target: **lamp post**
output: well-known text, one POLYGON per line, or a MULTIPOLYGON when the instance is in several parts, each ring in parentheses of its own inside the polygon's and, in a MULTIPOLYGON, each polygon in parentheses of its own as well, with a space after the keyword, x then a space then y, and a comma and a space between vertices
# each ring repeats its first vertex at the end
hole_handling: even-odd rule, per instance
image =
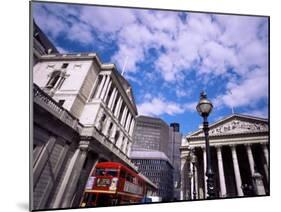
POLYGON ((200 115, 201 116, 203 117, 203 129, 205 137, 206 154, 207 164, 207 169, 206 173, 207 179, 207 188, 208 198, 210 199, 215 197, 214 182, 214 175, 211 164, 210 148, 209 143, 209 134, 208 119, 207 119, 212 110, 213 106, 211 102, 207 99, 207 95, 205 92, 201 92, 200 95, 200 99, 196 107, 196 109, 200 115))

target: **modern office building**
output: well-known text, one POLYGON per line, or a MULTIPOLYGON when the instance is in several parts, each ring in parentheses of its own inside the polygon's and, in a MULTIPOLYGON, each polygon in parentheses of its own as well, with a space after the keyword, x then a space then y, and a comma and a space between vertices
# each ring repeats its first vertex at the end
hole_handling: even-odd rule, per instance
POLYGON ((171 162, 163 152, 157 151, 132 151, 130 157, 133 163, 137 166, 140 173, 141 173, 152 181, 158 188, 156 195, 160 197, 162 201, 169 201, 173 200, 173 168, 171 162))
MULTIPOLYGON (((247 196, 265 195, 269 194, 269 172, 268 149, 269 135, 268 120, 261 118, 238 114, 233 114, 210 125, 209 136, 211 163, 214 174, 214 185, 216 198, 247 196)), ((207 199, 206 162, 205 137, 201 128, 199 130, 188 135, 184 138, 181 148, 181 200, 196 199, 207 199), (197 158, 197 160, 192 160, 192 158, 197 158)))
POLYGON ((168 158, 169 146, 169 127, 162 119, 146 116, 137 116, 133 138, 133 143, 131 152, 130 157, 135 165, 138 166, 139 171, 153 181, 158 187, 158 194, 162 199, 164 201, 170 201, 174 199, 173 194, 173 166, 170 159, 168 158))
POLYGON ((141 115, 137 117, 137 120, 134 135, 134 142, 132 148, 133 151, 149 151, 154 150, 164 152, 167 157, 169 150, 168 151, 169 135, 169 126, 162 120, 163 119, 146 116, 141 115))
POLYGON ((182 139, 182 135, 180 132, 180 125, 177 123, 171 123, 169 128, 169 132, 168 151, 168 155, 167 155, 171 162, 174 168, 173 172, 174 186, 174 198, 175 200, 179 200, 180 198, 180 179, 181 181, 180 172, 180 148, 182 139))

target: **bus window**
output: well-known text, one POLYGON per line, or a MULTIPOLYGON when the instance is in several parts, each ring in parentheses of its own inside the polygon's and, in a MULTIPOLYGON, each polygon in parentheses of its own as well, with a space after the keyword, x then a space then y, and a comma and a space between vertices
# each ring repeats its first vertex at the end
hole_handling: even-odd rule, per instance
POLYGON ((106 172, 105 173, 105 169, 97 168, 99 169, 96 169, 95 175, 98 176, 105 176, 106 172))
POLYGON ((118 171, 115 169, 109 169, 111 170, 106 170, 106 174, 113 177, 117 177, 118 171))

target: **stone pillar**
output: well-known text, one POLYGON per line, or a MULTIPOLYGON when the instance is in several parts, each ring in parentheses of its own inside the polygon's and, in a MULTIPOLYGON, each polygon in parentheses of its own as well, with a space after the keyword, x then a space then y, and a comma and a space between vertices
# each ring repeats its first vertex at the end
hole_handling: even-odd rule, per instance
POLYGON ((193 172, 193 163, 192 165, 191 161, 189 161, 190 173, 188 173, 190 177, 189 179, 190 181, 190 197, 189 198, 193 200, 194 198, 193 194, 194 190, 194 186, 192 185, 194 185, 193 180, 194 177, 193 172))
POLYGON ((268 159, 268 149, 265 143, 263 145, 262 143, 263 153, 264 151, 264 156, 266 160, 267 166, 269 164, 268 159))
POLYGON ((231 147, 232 155, 233 164, 235 177, 236 185, 237 192, 238 196, 243 196, 242 186, 242 182, 240 172, 239 165, 237 157, 236 148, 233 144, 231 147))
POLYGON ((114 88, 111 94, 108 104, 108 108, 111 108, 111 106, 113 103, 114 98, 117 91, 117 88, 114 88))
POLYGON ((128 107, 126 105, 125 108, 123 112, 122 117, 120 122, 123 127, 124 125, 125 119, 127 115, 128 111, 128 107))
POLYGON ((120 101, 118 101, 118 104, 116 108, 116 118, 118 119, 120 112, 123 101, 122 97, 120 95, 120 101))
POLYGON ((80 176, 81 171, 87 155, 89 145, 89 141, 80 141, 79 146, 79 147, 75 152, 69 164, 63 179, 63 181, 60 187, 54 203, 53 208, 64 208, 71 207, 71 201, 75 193, 76 186, 80 176))
POLYGON ((106 80, 103 87, 100 95, 100 99, 103 99, 107 90, 107 88, 109 84, 110 80, 110 76, 108 75, 106 75, 106 80))
POLYGON ((254 175, 255 171, 255 165, 253 156, 250 144, 246 144, 247 153, 250 167, 251 175, 252 176, 254 175))
POLYGON ((266 194, 262 178, 262 175, 257 172, 255 172, 253 176, 253 180, 255 185, 255 193, 258 195, 264 195, 266 194))
POLYGON ((111 121, 111 118, 108 116, 105 122, 104 126, 102 130, 103 133, 106 137, 111 135, 108 135, 108 132, 111 121))
POLYGON ((106 75, 102 75, 102 80, 99 86, 98 87, 97 93, 96 94, 94 98, 99 98, 104 85, 106 79, 106 75))
POLYGON ((180 200, 186 200, 185 197, 185 196, 184 193, 185 195, 186 181, 188 179, 185 179, 185 171, 184 167, 185 167, 186 160, 185 158, 181 158, 181 187, 180 196, 180 200))
MULTIPOLYGON (((106 100, 108 96, 108 94, 111 88, 112 83, 111 79, 107 87, 107 89, 103 98, 104 103, 106 103, 106 100)), ((110 77, 109 76, 109 78, 110 78, 110 77)))
POLYGON ((263 143, 262 145, 261 143, 263 151, 264 155, 264 156, 266 163, 264 163, 264 169, 266 176, 267 182, 268 180, 268 169, 269 171, 268 167, 269 163, 268 165, 268 151, 267 147, 265 143, 263 143))
MULTIPOLYGON (((117 89, 113 98, 112 104, 110 105, 110 109, 114 115, 114 111, 113 110, 116 99, 118 95, 118 91, 117 89)), ((115 103, 118 104, 118 103, 119 102, 115 103)))
POLYGON ((221 197, 224 197, 228 196, 226 194, 226 188, 225 179, 223 163, 221 148, 221 146, 217 146, 216 148, 217 152, 218 165, 219 171, 220 187, 220 193, 221 197))
POLYGON ((120 95, 119 98, 117 102, 117 104, 114 111, 113 110, 114 113, 114 115, 117 119, 118 117, 119 108, 121 107, 121 105, 122 98, 120 95))
POLYGON ((99 111, 95 121, 95 127, 99 130, 101 130, 102 129, 101 122, 102 117, 104 113, 103 109, 99 109, 101 110, 99 111))
POLYGON ((203 163, 204 167, 203 165, 204 169, 203 171, 204 179, 204 183, 205 195, 204 195, 207 200, 207 194, 208 196, 207 191, 207 183, 206 168, 207 164, 206 155, 206 149, 205 147, 201 148, 203 149, 203 163))
POLYGON ((256 194, 259 195, 264 195, 265 193, 264 184, 263 186, 262 175, 261 177, 260 173, 256 172, 255 167, 254 158, 252 152, 252 150, 250 144, 246 144, 248 158, 251 171, 251 175, 253 180, 254 185, 256 194))
POLYGON ((199 199, 199 190, 198 175, 197 163, 198 165, 197 161, 194 166, 195 170, 195 177, 194 175, 195 179, 195 187, 196 195, 196 199, 199 199))
POLYGON ((133 118, 132 116, 132 119, 131 124, 129 130, 129 135, 132 136, 134 127, 135 120, 133 118))
POLYGON ((125 128, 128 133, 128 128, 131 121, 131 113, 129 113, 127 118, 125 128))

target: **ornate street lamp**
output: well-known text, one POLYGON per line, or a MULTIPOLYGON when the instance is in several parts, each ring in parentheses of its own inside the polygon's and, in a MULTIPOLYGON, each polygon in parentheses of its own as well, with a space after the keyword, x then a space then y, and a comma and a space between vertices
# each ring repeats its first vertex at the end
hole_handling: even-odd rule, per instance
POLYGON ((209 141, 209 134, 208 119, 207 119, 212 110, 213 106, 211 102, 207 99, 207 95, 205 92, 201 92, 200 94, 200 98, 199 102, 196 107, 197 110, 201 117, 202 115, 203 119, 203 129, 205 136, 206 153, 207 165, 207 169, 206 173, 207 179, 207 188, 208 198, 210 198, 210 199, 215 197, 214 182, 214 174, 211 165, 211 159, 209 141))

